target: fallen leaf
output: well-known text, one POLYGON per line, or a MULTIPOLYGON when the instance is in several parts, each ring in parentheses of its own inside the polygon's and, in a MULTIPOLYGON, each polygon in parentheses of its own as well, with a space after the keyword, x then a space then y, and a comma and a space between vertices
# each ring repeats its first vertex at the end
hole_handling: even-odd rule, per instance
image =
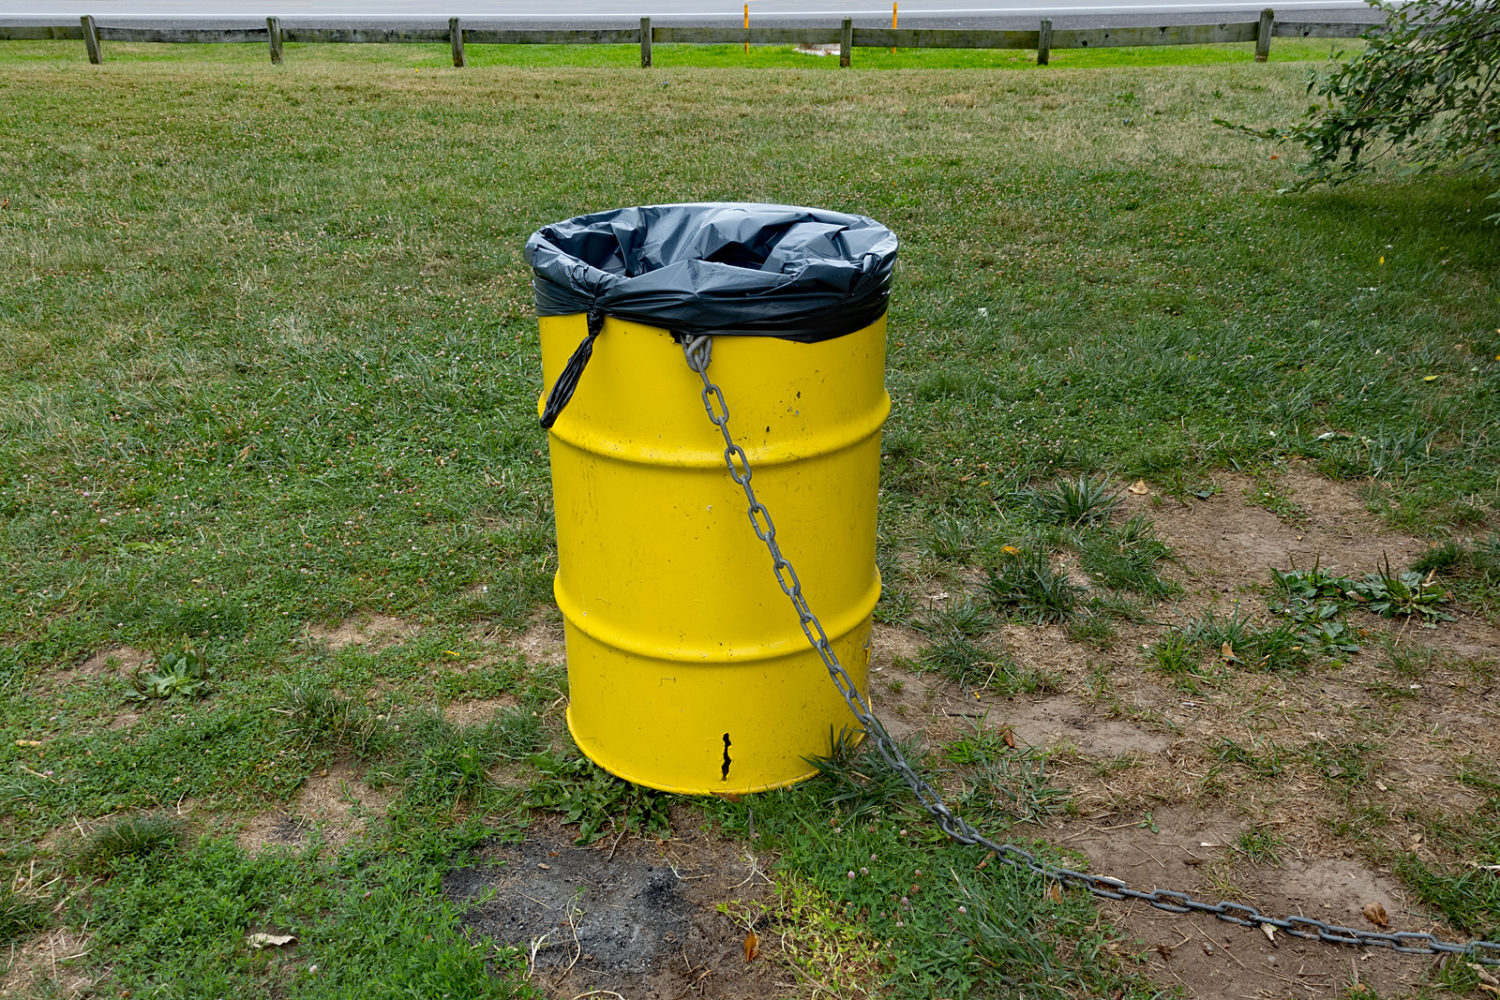
POLYGON ((37 747, 42 745, 41 741, 21 739, 15 740, 15 745, 19 747, 37 747))
POLYGON ((1144 480, 1138 480, 1127 488, 1128 492, 1135 495, 1145 495, 1149 493, 1149 488, 1144 480))
POLYGON ((1366 903, 1362 911, 1364 916, 1371 922, 1380 927, 1385 927, 1389 926, 1389 922, 1387 914, 1383 906, 1377 902, 1366 903))
POLYGON ((1467 967, 1474 971, 1482 982, 1492 986, 1500 986, 1500 979, 1487 971, 1483 966, 1471 962, 1465 963, 1467 967))
POLYGON ((551 871, 551 865, 544 863, 538 863, 537 867, 544 871, 551 871))
POLYGON ((744 949, 747 962, 751 961, 759 955, 760 951, 759 938, 755 931, 750 930, 747 935, 744 941, 744 949))
POLYGON ((1230 642, 1225 641, 1221 646, 1221 657, 1224 662, 1233 662, 1238 658, 1230 642))
POLYGON ((1002 740, 1009 749, 1016 749, 1016 743, 1013 730, 1009 727, 1005 727, 1001 732, 1001 736, 1002 740))
POLYGON ((1436 380, 1441 376, 1438 375, 1428 375, 1423 377, 1423 382, 1432 382, 1436 380))
POLYGON ((1055 882, 1049 882, 1044 893, 1044 898, 1051 902, 1060 904, 1063 900, 1061 891, 1060 884, 1055 882))
POLYGON ((1276 944, 1275 932, 1276 928, 1272 925, 1268 923, 1262 923, 1258 926, 1272 944, 1276 944))
POLYGON ((262 949, 268 947, 279 947, 292 943, 297 939, 292 934, 278 935, 263 933, 253 933, 247 936, 247 942, 252 949, 262 949))

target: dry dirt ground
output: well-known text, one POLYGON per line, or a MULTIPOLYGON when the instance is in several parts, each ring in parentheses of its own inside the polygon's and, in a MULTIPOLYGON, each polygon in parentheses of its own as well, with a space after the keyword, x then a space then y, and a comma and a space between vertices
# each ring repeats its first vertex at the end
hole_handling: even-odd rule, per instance
MULTIPOLYGON (((1089 870, 1122 879, 1139 889, 1171 888, 1369 930, 1452 932, 1415 907, 1401 881, 1369 857, 1409 850, 1428 862, 1463 863, 1442 845, 1424 841, 1415 819, 1471 811, 1479 800, 1456 779, 1466 762, 1500 761, 1500 629, 1457 608, 1458 620, 1430 630, 1353 611, 1365 647, 1340 668, 1316 664, 1302 674, 1230 672, 1204 693, 1185 693, 1149 667, 1148 643, 1207 608, 1265 616, 1263 591, 1272 568, 1321 566, 1357 578, 1385 564, 1403 569, 1426 548, 1422 541, 1384 530, 1350 487, 1295 470, 1276 485, 1302 512, 1296 519, 1281 519, 1253 502, 1258 485, 1247 477, 1221 476, 1217 495, 1185 503, 1149 494, 1123 494, 1129 513, 1144 513, 1175 552, 1183 595, 1154 609, 1158 624, 1122 628, 1118 642, 1104 650, 1070 641, 1061 627, 1004 626, 998 639, 1020 664, 1048 672, 1056 689, 1046 694, 997 699, 901 668, 920 648, 916 634, 885 628, 877 633, 873 692, 877 710, 899 737, 921 729, 930 744, 975 725, 1010 727, 1018 743, 1051 750, 1054 780, 1072 790, 1079 814, 1027 830, 1087 859, 1089 870), (1248 830, 1277 837, 1279 862, 1251 858, 1235 843, 1248 830), (1340 782, 1339 764, 1351 751, 1368 770, 1356 783, 1340 782), (1386 664, 1403 651, 1425 665, 1420 676, 1393 673, 1386 664), (1380 929, 1364 914, 1370 903, 1381 906, 1391 926, 1380 929), (1227 740, 1249 752, 1253 764, 1226 758, 1227 740)), ((1141 904, 1103 902, 1103 910, 1148 957, 1151 976, 1201 998, 1332 996, 1363 982, 1385 997, 1413 990, 1433 960, 1376 949, 1340 948, 1239 928, 1208 917, 1173 916, 1141 904)))

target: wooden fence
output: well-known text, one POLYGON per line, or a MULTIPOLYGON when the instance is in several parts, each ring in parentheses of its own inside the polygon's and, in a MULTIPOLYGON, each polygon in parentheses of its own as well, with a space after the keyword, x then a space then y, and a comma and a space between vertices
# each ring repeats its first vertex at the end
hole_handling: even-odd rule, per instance
POLYGON ((103 61, 103 42, 259 43, 268 45, 272 63, 282 63, 284 42, 345 43, 449 43, 455 67, 466 65, 465 44, 639 44, 642 68, 652 66, 652 44, 839 45, 839 66, 850 66, 853 48, 961 48, 1037 50, 1037 63, 1046 64, 1053 49, 1256 42, 1255 61, 1267 61, 1272 37, 1354 38, 1376 27, 1366 23, 1278 21, 1269 7, 1254 21, 1148 27, 1053 29, 1050 19, 1041 20, 1037 30, 986 30, 855 28, 848 17, 837 27, 653 27, 650 17, 641 17, 639 29, 537 29, 465 28, 459 18, 450 18, 447 28, 411 29, 282 26, 278 17, 268 17, 264 28, 156 28, 98 25, 93 16, 82 16, 79 26, 0 26, 0 40, 83 40, 91 63, 103 61))

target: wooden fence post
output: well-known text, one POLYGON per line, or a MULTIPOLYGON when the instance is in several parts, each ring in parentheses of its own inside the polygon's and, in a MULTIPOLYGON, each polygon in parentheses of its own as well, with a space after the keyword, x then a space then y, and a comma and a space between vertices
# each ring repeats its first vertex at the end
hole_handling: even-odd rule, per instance
POLYGON ((847 68, 851 66, 852 41, 853 31, 852 18, 847 17, 842 20, 841 28, 839 64, 841 68, 847 68))
POLYGON ((452 17, 449 21, 449 31, 453 65, 460 68, 466 66, 466 57, 464 45, 463 31, 460 18, 452 17))
POLYGON ((278 17, 272 16, 267 18, 267 23, 270 60, 273 65, 281 65, 283 61, 283 45, 281 29, 278 17))
POLYGON ((641 67, 646 70, 652 67, 652 36, 651 19, 648 15, 640 18, 640 37, 641 67))
POLYGON ((94 18, 90 15, 82 15, 81 20, 82 32, 88 55, 89 60, 91 64, 102 64, 102 54, 94 18))
POLYGON ((1270 7, 1261 11, 1257 32, 1255 56, 1255 61, 1263 63, 1268 61, 1269 52, 1274 22, 1274 11, 1270 7))
POLYGON ((1050 19, 1041 19, 1039 27, 1037 58, 1037 65, 1045 65, 1049 63, 1052 38, 1052 23, 1050 19))

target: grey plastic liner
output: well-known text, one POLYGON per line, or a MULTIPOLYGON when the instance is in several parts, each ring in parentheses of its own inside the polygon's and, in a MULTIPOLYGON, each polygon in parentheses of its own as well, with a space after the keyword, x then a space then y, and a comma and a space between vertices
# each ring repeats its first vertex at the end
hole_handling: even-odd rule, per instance
POLYGON ((763 336, 811 343, 848 334, 868 326, 885 313, 898 242, 892 231, 870 218, 811 208, 749 203, 707 203, 633 207, 583 216, 541 228, 529 238, 524 252, 534 272, 535 305, 540 315, 594 314, 652 325, 678 333, 763 336))

